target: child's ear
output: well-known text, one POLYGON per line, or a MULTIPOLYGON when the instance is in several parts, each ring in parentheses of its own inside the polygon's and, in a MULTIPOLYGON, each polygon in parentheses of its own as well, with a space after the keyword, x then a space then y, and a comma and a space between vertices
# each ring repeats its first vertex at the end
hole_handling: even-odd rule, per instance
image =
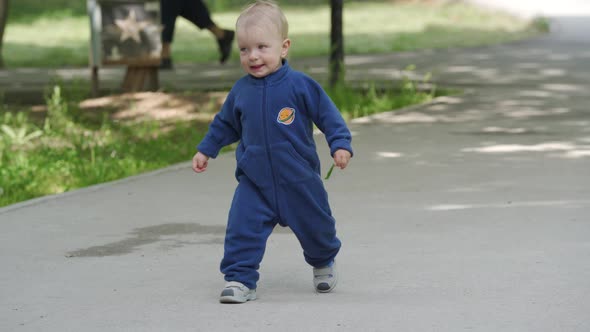
POLYGON ((291 43, 290 39, 286 39, 283 41, 281 55, 282 58, 286 58, 288 54, 289 49, 291 45, 291 43))

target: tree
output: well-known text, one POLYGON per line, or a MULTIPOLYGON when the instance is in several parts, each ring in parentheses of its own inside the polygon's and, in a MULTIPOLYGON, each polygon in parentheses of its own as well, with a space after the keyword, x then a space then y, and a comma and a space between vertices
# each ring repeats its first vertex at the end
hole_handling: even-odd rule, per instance
POLYGON ((330 72, 329 83, 332 88, 340 82, 344 80, 344 65, 343 67, 344 59, 343 36, 343 0, 331 0, 331 28, 330 59, 330 72))
POLYGON ((9 4, 9 0, 0 0, 0 68, 4 68, 4 63, 2 53, 3 55, 3 39, 7 18, 9 4))

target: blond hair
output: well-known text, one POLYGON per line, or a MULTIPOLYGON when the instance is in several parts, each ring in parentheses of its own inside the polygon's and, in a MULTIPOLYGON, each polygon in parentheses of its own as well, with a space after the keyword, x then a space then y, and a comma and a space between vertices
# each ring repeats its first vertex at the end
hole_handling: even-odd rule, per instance
POLYGON ((236 30, 240 24, 245 24, 247 25, 256 22, 266 21, 276 27, 278 34, 284 39, 288 38, 288 23, 284 14, 276 2, 269 0, 257 0, 244 8, 236 21, 236 30))

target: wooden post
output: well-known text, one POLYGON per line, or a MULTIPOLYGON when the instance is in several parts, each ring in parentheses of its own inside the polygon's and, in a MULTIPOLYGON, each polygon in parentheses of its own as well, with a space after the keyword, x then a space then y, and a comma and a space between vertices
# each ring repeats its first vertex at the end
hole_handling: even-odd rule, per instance
POLYGON ((125 75, 122 86, 122 90, 125 92, 152 91, 157 91, 159 88, 159 76, 158 78, 159 67, 155 66, 129 65, 127 67, 125 75))
POLYGON ((99 95, 99 83, 98 70, 98 66, 92 66, 91 75, 91 93, 92 97, 98 97, 99 95))
POLYGON ((90 40, 89 59, 89 63, 91 70, 91 93, 92 97, 99 97, 99 75, 98 73, 101 62, 101 46, 100 42, 101 26, 100 8, 95 0, 87 0, 87 8, 90 21, 90 40))
POLYGON ((330 66, 330 72, 329 83, 331 87, 333 87, 343 80, 344 66, 343 67, 344 58, 343 35, 343 0, 331 0, 331 33, 330 66))
POLYGON ((4 68, 3 51, 3 38, 6 24, 8 15, 9 5, 9 1, 7 0, 0 0, 0 68, 4 68))

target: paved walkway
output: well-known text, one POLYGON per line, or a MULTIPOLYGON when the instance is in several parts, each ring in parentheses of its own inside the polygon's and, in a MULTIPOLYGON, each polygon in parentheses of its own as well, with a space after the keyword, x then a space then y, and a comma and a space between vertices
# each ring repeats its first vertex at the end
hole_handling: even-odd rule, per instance
MULTIPOLYGON (((558 30, 552 36, 496 47, 348 58, 349 74, 357 78, 394 78, 408 64, 416 64, 420 71, 432 71, 435 81, 466 88, 464 94, 406 110, 356 121, 352 126, 356 154, 349 169, 336 173, 326 182, 344 246, 339 259, 341 281, 334 293, 319 295, 312 291, 310 268, 304 263, 299 244, 286 229, 278 229, 269 240, 256 301, 243 305, 220 305, 216 300, 223 283, 218 271, 226 216, 235 182, 233 154, 221 155, 204 175, 193 175, 187 163, 129 179, 0 209, 0 331, 464 331, 589 331, 590 281, 590 120, 587 98, 590 87, 590 39, 576 31, 588 31, 588 19, 572 18, 557 22, 559 27, 577 27, 585 30, 558 30)), ((330 161, 323 138, 318 138, 324 165, 330 161)), ((308 69, 321 73, 323 65, 310 63, 308 69)), ((182 80, 182 68, 172 78, 182 80)))

